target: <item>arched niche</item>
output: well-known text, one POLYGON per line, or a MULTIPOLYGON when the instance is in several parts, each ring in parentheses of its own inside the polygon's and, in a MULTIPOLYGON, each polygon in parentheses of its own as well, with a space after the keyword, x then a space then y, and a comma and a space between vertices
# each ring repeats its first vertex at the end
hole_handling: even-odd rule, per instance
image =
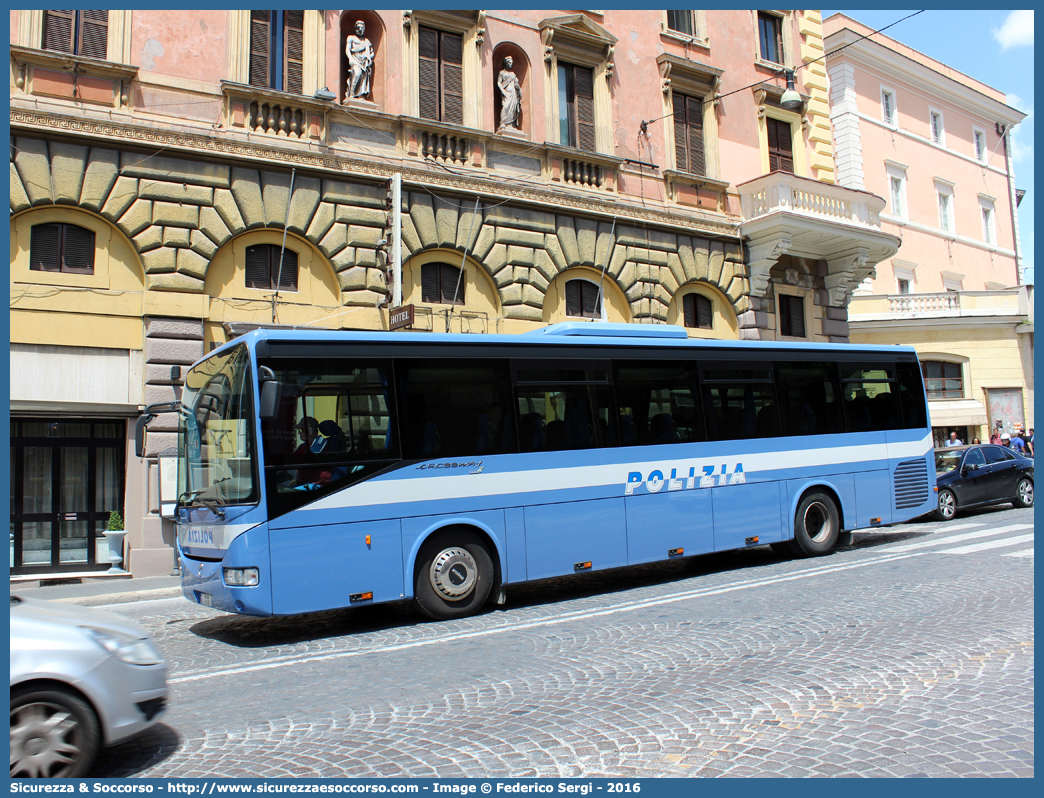
POLYGON ((10 218, 10 276, 12 284, 40 284, 121 291, 141 292, 144 287, 144 269, 135 248, 123 233, 102 217, 81 209, 62 205, 53 205, 29 209, 10 218), (50 223, 63 223, 76 225, 94 232, 94 266, 92 274, 81 274, 30 270, 31 229, 34 225, 50 223))
MULTIPOLYGON (((452 305, 454 311, 466 311, 484 314, 491 324, 500 314, 501 307, 496 286, 481 265, 469 258, 462 258, 459 251, 444 249, 433 249, 416 254, 403 264, 402 285, 402 305, 412 304, 419 308, 428 308, 435 318, 452 308, 450 304, 423 301, 422 274, 424 265, 440 263, 447 264, 456 269, 463 269, 464 303, 452 305)), ((433 319, 433 331, 445 332, 445 323, 433 319)), ((458 331, 455 325, 451 331, 458 331)))
POLYGON ((684 327, 690 337, 726 340, 739 340, 738 320, 731 300, 714 285, 705 281, 693 281, 681 286, 672 298, 668 307, 666 324, 684 327), (712 309, 712 324, 711 329, 695 327, 685 327, 684 306, 685 297, 692 294, 698 294, 710 300, 712 309))
POLYGON ((493 50, 491 77, 489 82, 492 92, 493 123, 491 128, 499 133, 502 99, 498 84, 499 75, 503 67, 503 59, 510 56, 513 60, 513 71, 518 79, 521 87, 521 109, 518 132, 528 138, 532 138, 532 105, 531 100, 533 75, 528 58, 522 48, 511 42, 504 42, 497 45, 493 50))
MULTIPOLYGON (((258 245, 268 245, 278 248, 283 245, 283 230, 258 229, 243 233, 227 242, 214 254, 205 278, 204 291, 210 298, 209 320, 213 329, 225 322, 274 323, 290 325, 315 323, 324 328, 339 328, 344 320, 340 314, 342 298, 336 274, 327 259, 308 241, 292 233, 286 235, 286 249, 297 254, 298 274, 296 290, 281 290, 278 294, 273 320, 273 301, 275 291, 246 287, 246 248, 258 245)), ((212 340, 224 340, 217 334, 212 340)))
POLYGON ((630 306, 626 296, 613 279, 607 274, 603 276, 601 271, 586 267, 578 266, 559 273, 550 284, 545 294, 542 312, 542 321, 546 324, 571 321, 595 321, 599 320, 567 315, 566 298, 566 284, 575 279, 587 281, 596 287, 601 286, 606 312, 606 321, 617 323, 627 323, 631 321, 630 306))
POLYGON ((340 64, 337 101, 348 106, 353 102, 345 99, 350 72, 345 48, 347 37, 353 35, 356 23, 362 21, 365 25, 365 37, 369 40, 374 51, 374 61, 371 82, 371 95, 365 101, 372 102, 379 108, 386 108, 386 77, 387 59, 382 47, 385 33, 384 23, 379 15, 372 11, 343 11, 340 18, 340 31, 338 39, 340 54, 340 64))

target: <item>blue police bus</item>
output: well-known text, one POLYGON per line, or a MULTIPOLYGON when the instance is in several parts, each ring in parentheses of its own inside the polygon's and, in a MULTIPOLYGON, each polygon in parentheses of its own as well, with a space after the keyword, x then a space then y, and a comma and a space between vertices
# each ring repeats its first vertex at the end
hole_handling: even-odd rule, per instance
POLYGON ((935 509, 933 447, 919 362, 910 347, 696 340, 673 326, 567 322, 519 335, 469 335, 261 329, 231 340, 194 365, 186 375, 180 408, 178 542, 184 596, 206 606, 257 616, 286 615, 407 599, 436 620, 468 616, 491 600, 503 603, 506 585, 767 544, 801 558, 829 554, 849 530, 903 522, 935 509))

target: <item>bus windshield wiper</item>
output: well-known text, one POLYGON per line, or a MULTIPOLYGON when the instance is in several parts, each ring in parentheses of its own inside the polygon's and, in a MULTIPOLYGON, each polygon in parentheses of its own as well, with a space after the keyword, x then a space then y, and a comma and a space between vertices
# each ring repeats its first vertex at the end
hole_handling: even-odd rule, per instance
POLYGON ((201 497, 200 501, 209 509, 217 515, 221 519, 225 519, 225 514, 220 504, 216 499, 209 497, 201 497))
POLYGON ((184 491, 178 498, 176 504, 177 507, 188 506, 188 503, 192 501, 202 493, 210 488, 202 488, 194 491, 184 491))

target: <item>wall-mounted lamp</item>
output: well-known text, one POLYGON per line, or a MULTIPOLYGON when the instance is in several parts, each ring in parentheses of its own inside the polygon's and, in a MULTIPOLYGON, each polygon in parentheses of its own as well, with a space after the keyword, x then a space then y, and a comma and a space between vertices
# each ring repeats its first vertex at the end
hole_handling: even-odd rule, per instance
POLYGON ((780 100, 780 104, 782 108, 793 111, 798 110, 803 106, 803 101, 800 95, 795 88, 795 72, 792 70, 785 70, 786 84, 786 89, 782 95, 780 100))
POLYGON ((315 99, 325 101, 331 101, 336 100, 336 95, 325 86, 315 93, 314 97, 315 99))

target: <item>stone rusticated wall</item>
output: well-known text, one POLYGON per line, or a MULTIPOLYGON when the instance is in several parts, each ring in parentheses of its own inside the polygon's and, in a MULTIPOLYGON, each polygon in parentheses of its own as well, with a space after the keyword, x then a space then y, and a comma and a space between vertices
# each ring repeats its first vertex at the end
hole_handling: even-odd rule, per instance
MULTIPOLYGON (((375 249, 385 232, 385 186, 295 175, 289 218, 290 175, 242 167, 18 137, 11 166, 11 212, 16 213, 31 207, 67 204, 82 207, 108 219, 131 240, 141 256, 148 289, 202 293, 208 264, 216 251, 241 231, 266 228, 287 229, 311 241, 332 264, 346 305, 372 305, 385 295, 386 283, 375 249)), ((656 229, 603 221, 503 205, 472 212, 472 204, 459 198, 412 190, 403 194, 403 257, 438 248, 470 253, 495 282, 505 317, 541 322, 544 293, 557 274, 578 265, 604 269, 629 298, 633 320, 665 321, 672 296, 684 284, 705 280, 719 288, 731 301, 737 315, 751 309, 739 242, 715 240, 656 229)))

